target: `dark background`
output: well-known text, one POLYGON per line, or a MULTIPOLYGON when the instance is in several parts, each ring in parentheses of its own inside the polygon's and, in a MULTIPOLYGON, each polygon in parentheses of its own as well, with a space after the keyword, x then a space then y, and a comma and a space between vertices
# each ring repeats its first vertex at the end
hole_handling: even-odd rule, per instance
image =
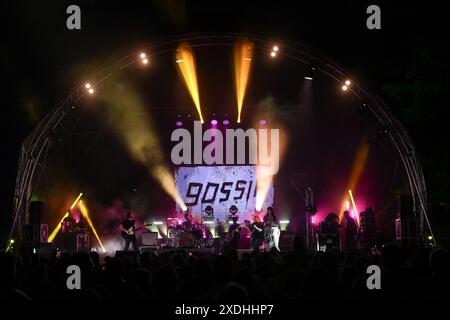
POLYGON ((373 2, 331 1, 286 2, 278 1, 92 1, 10 1, 2 1, 3 44, 1 54, 4 93, 1 111, 2 151, 0 210, 1 243, 5 243, 10 224, 14 186, 20 145, 23 139, 49 110, 77 84, 80 70, 92 71, 88 66, 113 57, 120 57, 123 52, 166 37, 180 34, 203 32, 251 33, 266 38, 282 39, 287 42, 302 42, 312 45, 325 53, 361 82, 382 96, 409 130, 414 140, 424 167, 428 191, 431 223, 441 236, 448 235, 450 190, 447 112, 450 83, 449 44, 445 5, 431 2, 377 2, 382 11, 382 30, 370 30, 366 28, 366 8, 373 2), (80 5, 82 13, 82 30, 72 32, 66 28, 66 7, 71 4, 80 5))

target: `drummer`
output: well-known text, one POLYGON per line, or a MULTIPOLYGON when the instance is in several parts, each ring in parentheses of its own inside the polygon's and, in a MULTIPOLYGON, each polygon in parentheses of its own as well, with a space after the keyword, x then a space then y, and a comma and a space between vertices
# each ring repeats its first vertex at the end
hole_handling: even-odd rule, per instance
POLYGON ((188 208, 188 210, 184 212, 184 216, 185 220, 182 225, 184 230, 191 230, 192 228, 192 214, 191 216, 190 211, 188 208))

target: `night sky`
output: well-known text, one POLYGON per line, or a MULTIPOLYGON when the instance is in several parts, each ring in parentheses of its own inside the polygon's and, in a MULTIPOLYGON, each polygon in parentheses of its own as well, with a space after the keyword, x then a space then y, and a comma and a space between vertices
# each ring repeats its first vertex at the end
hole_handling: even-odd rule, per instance
POLYGON ((429 195, 430 216, 433 224, 438 226, 441 235, 448 237, 450 180, 450 160, 446 112, 450 87, 450 47, 448 37, 448 22, 443 4, 434 4, 430 2, 376 2, 382 9, 382 30, 370 30, 366 28, 366 9, 372 2, 363 1, 356 4, 351 1, 295 1, 245 1, 36 1, 2 0, 3 26, 1 61, 4 84, 2 109, 2 155, 0 205, 0 224, 3 244, 9 229, 15 180, 20 144, 46 113, 76 85, 81 70, 91 71, 90 66, 99 65, 104 61, 120 57, 131 48, 140 48, 142 44, 160 41, 169 36, 206 32, 247 33, 294 43, 299 42, 308 44, 322 51, 360 81, 382 96, 409 130, 414 140, 424 167, 429 195), (66 28, 66 7, 72 4, 80 5, 82 14, 82 29, 71 31, 66 28))

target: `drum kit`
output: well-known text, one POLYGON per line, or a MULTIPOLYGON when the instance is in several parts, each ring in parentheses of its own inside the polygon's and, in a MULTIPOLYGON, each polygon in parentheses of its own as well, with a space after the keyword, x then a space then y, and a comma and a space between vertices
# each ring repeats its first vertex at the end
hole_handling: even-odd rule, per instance
POLYGON ((167 246, 174 248, 200 248, 208 246, 211 241, 212 245, 212 236, 208 237, 209 233, 207 231, 205 224, 200 223, 190 224, 168 223, 168 235, 167 246))

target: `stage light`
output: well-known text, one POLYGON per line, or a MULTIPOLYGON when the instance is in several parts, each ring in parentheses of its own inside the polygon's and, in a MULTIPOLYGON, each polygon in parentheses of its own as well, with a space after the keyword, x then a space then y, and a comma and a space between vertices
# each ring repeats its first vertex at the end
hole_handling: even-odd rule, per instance
POLYGON ((310 66, 307 71, 304 77, 305 80, 312 81, 314 78, 314 73, 316 68, 314 66, 310 66))
POLYGON ((161 221, 155 221, 154 220, 153 225, 163 225, 163 222, 161 221))
POLYGON ((367 109, 368 105, 366 101, 361 101, 359 105, 357 107, 358 111, 362 113, 363 112, 367 109))
POLYGON ((229 224, 233 224, 233 221, 229 221, 229 224))
POLYGON ((274 58, 278 55, 277 54, 275 51, 272 51, 270 54, 271 57, 274 58))
POLYGON ((10 244, 14 244, 15 240, 13 239, 11 239, 10 242, 10 244))
POLYGON ((144 53, 140 53, 140 57, 141 59, 145 59, 146 58, 146 54, 144 53))
POLYGON ((197 110, 201 122, 204 123, 202 115, 199 95, 198 82, 197 78, 196 69, 195 59, 192 50, 185 44, 181 44, 177 51, 176 58, 178 69, 182 76, 185 85, 189 92, 197 110))
POLYGON ((253 43, 246 41, 240 41, 235 45, 234 50, 234 60, 235 82, 237 103, 238 113, 237 122, 240 124, 243 105, 250 73, 252 61, 253 51, 253 43))
POLYGON ((343 85, 342 88, 343 91, 347 91, 348 90, 348 86, 347 85, 343 85))
POLYGON ((213 225, 214 223, 214 221, 205 221, 204 224, 209 225, 213 225))
POLYGON ((345 209, 348 210, 350 210, 350 203, 347 199, 344 204, 345 205, 345 209))
POLYGON ((278 46, 274 46, 272 50, 275 52, 278 52, 279 48, 278 46))
POLYGON ((351 190, 348 190, 353 207, 354 213, 356 217, 357 221, 357 225, 360 226, 360 218, 358 210, 356 206, 356 204, 351 190))
POLYGON ((266 125, 267 121, 265 120, 261 120, 260 119, 259 124, 263 126, 264 125, 266 125))
POLYGON ((101 248, 103 253, 107 252, 106 251, 100 238, 90 218, 88 209, 87 208, 82 200, 78 203, 80 211, 84 218, 87 222, 98 242, 101 248))
POLYGON ((214 126, 218 124, 218 121, 214 119, 212 120, 211 121, 211 125, 213 125, 214 126))
POLYGON ((88 91, 88 93, 92 95, 94 93, 94 89, 92 88, 91 87, 88 91))
POLYGON ((223 124, 226 125, 230 124, 229 123, 229 120, 223 120, 223 124))
POLYGON ((148 64, 148 58, 147 60, 146 58, 142 60, 143 64, 148 64))
POLYGON ((179 127, 183 125, 182 121, 177 121, 176 123, 176 127, 177 126, 179 127))
POLYGON ((288 224, 291 222, 288 220, 280 220, 280 224, 288 224))
POLYGON ((351 85, 351 81, 350 80, 346 80, 345 83, 346 86, 350 86, 351 85))
POLYGON ((61 223, 63 222, 65 218, 69 216, 69 212, 74 209, 74 208, 77 204, 83 195, 81 192, 72 204, 70 208, 65 214, 52 232, 49 236, 47 241, 50 243, 51 243, 59 231, 61 227, 61 223))
POLYGON ((433 238, 430 234, 428 237, 428 240, 432 240, 433 238))
POLYGON ((91 84, 90 83, 86 83, 85 86, 86 89, 90 89, 91 88, 91 84))

